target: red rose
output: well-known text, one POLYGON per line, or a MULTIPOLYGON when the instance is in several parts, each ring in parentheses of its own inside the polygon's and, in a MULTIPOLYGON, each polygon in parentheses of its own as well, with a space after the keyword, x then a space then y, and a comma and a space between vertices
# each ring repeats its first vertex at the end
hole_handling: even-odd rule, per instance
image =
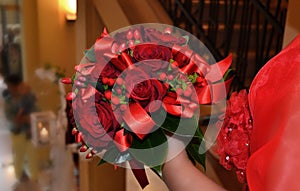
POLYGON ((101 73, 102 78, 103 77, 112 78, 117 78, 119 76, 120 72, 120 71, 116 69, 114 65, 110 63, 107 63, 104 67, 101 73))
POLYGON ((157 71, 159 70, 167 67, 171 58, 171 50, 167 47, 159 45, 153 44, 142 44, 134 47, 133 58, 138 62, 143 61, 143 63, 141 64, 149 66, 152 68, 152 71, 157 71))
POLYGON ((83 133, 83 138, 86 143, 90 146, 94 148, 102 148, 106 146, 110 142, 111 142, 116 130, 119 126, 119 124, 115 118, 112 110, 110 104, 102 100, 102 94, 95 90, 95 97, 93 96, 87 99, 83 99, 85 89, 81 89, 76 98, 74 99, 73 104, 74 114, 78 129, 83 133))
POLYGON ((176 62, 173 62, 174 65, 179 68, 182 68, 188 64, 189 64, 191 58, 193 54, 193 51, 187 48, 188 47, 175 46, 172 51, 173 59, 176 62))
POLYGON ((171 50, 167 47, 161 45, 151 44, 142 44, 134 47, 133 57, 138 61, 148 60, 157 59, 164 60, 168 62, 170 62, 169 61, 171 57, 171 50))
MULTIPOLYGON (((142 107, 146 109, 146 111, 149 111, 149 104, 151 101, 158 100, 162 100, 162 99, 165 95, 167 90, 165 86, 159 81, 155 79, 151 79, 151 77, 146 73, 138 68, 136 68, 127 72, 125 81, 126 89, 130 94, 130 98, 139 103, 142 107)), ((155 107, 151 106, 151 111, 155 111, 155 110, 159 109, 160 105, 155 107)))

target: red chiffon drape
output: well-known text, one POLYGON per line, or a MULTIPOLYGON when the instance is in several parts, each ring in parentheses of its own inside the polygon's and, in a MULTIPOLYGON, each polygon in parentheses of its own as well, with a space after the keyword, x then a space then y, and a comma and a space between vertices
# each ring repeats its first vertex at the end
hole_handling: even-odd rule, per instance
POLYGON ((250 145, 251 156, 249 159, 247 167, 247 180, 251 191, 287 191, 300 190, 300 182, 299 178, 300 168, 300 35, 282 51, 268 62, 260 71, 255 78, 251 86, 249 94, 249 102, 253 120, 253 130, 250 145))

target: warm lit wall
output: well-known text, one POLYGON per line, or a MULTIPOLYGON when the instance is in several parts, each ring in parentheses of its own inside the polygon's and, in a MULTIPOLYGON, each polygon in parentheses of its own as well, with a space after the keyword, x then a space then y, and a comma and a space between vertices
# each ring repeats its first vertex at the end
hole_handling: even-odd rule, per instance
POLYGON ((21 8, 23 32, 23 38, 24 72, 25 78, 32 86, 38 96, 41 109, 47 109, 56 110, 59 106, 59 95, 55 85, 40 80, 35 76, 34 72, 37 68, 42 67, 47 63, 65 69, 68 76, 70 76, 73 72, 74 65, 78 62, 78 58, 76 55, 77 51, 76 28, 76 22, 70 23, 65 21, 64 2, 66 0, 27 0, 22 3, 21 8))
POLYGON ((300 24, 299 20, 300 14, 299 9, 300 11, 300 1, 298 0, 289 0, 288 5, 289 3, 288 8, 287 17, 285 30, 283 46, 284 47, 297 35, 300 33, 300 24))

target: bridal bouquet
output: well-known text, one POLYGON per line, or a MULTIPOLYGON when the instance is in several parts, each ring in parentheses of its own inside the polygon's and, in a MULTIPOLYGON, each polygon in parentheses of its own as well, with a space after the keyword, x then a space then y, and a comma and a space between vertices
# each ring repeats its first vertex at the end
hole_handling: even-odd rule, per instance
POLYGON ((199 104, 213 104, 226 99, 226 90, 232 80, 224 80, 223 78, 231 63, 231 55, 218 63, 211 64, 202 56, 188 47, 189 36, 176 33, 171 27, 164 26, 157 29, 151 25, 137 25, 109 34, 105 29, 92 47, 86 51, 82 62, 75 67, 76 74, 71 78, 63 78, 62 82, 73 86, 73 91, 67 94, 67 99, 72 101, 72 110, 68 113, 74 126, 73 132, 82 144, 80 151, 87 152, 87 158, 91 158, 98 153, 104 153, 99 164, 109 162, 117 166, 122 166, 127 162, 143 189, 148 183, 144 167, 149 167, 161 176, 161 168, 165 161, 168 150, 168 136, 177 135, 186 143, 186 150, 191 159, 204 165, 205 157, 203 153, 199 153, 200 145, 203 145, 203 134, 198 127, 199 111, 199 104))

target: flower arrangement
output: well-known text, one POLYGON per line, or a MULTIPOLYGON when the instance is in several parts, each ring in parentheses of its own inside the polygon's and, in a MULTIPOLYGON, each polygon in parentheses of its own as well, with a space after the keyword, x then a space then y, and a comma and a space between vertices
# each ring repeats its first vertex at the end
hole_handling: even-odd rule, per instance
POLYGON ((211 65, 199 54, 188 47, 188 36, 177 35, 171 27, 163 25, 162 31, 148 25, 137 25, 109 35, 106 28, 90 49, 86 50, 85 55, 81 63, 75 67, 76 73, 72 78, 65 78, 60 81, 66 84, 72 84, 74 90, 66 95, 67 100, 72 100, 72 110, 68 115, 74 126, 73 132, 82 144, 80 150, 88 153, 86 158, 90 158, 100 152, 105 151, 99 164, 109 162, 117 166, 121 166, 128 162, 130 167, 143 189, 148 183, 144 167, 148 166, 161 176, 161 168, 165 161, 168 149, 168 136, 177 135, 186 143, 186 150, 191 159, 203 165, 205 164, 205 157, 203 153, 199 153, 200 146, 203 141, 203 134, 198 127, 199 111, 199 104, 212 104, 226 99, 226 88, 230 86, 231 79, 223 81, 223 77, 231 63, 231 55, 217 63, 211 65))
POLYGON ((246 91, 247 90, 243 90, 239 92, 233 92, 228 101, 226 115, 221 116, 220 120, 217 124, 221 130, 218 136, 217 140, 218 148, 217 152, 220 157, 220 163, 225 169, 230 170, 234 168, 239 182, 244 183, 246 182, 246 168, 249 156, 250 156, 250 150, 249 146, 252 129, 252 119, 249 108, 248 99, 248 95, 246 91))

